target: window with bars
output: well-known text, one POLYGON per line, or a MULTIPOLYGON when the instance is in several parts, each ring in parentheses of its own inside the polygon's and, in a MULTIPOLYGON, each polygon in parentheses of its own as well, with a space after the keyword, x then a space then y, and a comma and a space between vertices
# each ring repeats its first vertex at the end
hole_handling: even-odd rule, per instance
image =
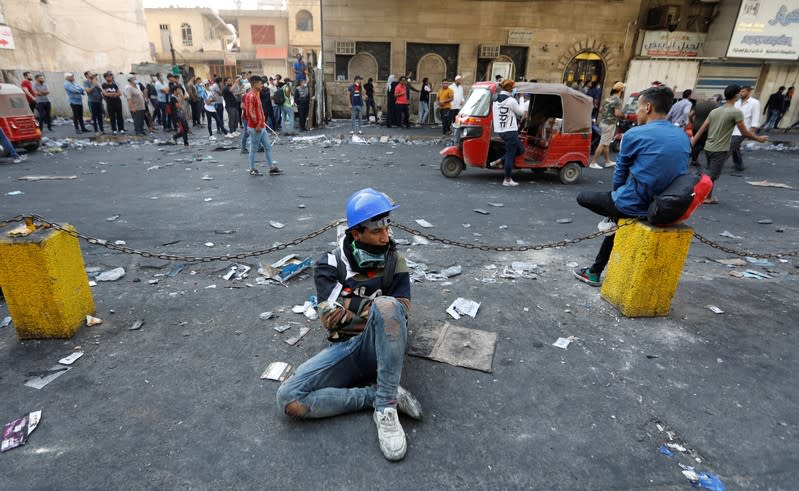
POLYGON ((313 18, 311 13, 306 10, 300 10, 296 15, 296 29, 299 31, 306 31, 308 32, 313 31, 313 18))
POLYGON ((183 46, 190 47, 193 45, 192 37, 192 33, 191 26, 187 23, 182 23, 181 28, 182 40, 183 46))

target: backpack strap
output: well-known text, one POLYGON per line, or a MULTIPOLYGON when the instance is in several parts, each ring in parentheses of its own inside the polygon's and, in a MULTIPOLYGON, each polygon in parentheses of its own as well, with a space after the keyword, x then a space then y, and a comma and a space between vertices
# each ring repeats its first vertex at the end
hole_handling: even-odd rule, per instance
MULTIPOLYGON (((392 285, 397 263, 397 256, 396 245, 392 242, 386 254, 386 259, 385 259, 381 291, 384 292, 388 290, 392 285)), ((343 284, 347 277, 347 270, 343 260, 343 252, 339 246, 334 250, 337 266, 337 275, 339 282, 343 284)))

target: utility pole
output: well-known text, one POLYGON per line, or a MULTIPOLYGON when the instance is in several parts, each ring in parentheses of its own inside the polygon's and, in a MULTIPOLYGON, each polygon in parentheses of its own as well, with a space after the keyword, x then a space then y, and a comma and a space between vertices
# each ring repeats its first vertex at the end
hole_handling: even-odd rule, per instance
POLYGON ((170 49, 172 65, 174 66, 177 64, 176 61, 176 51, 173 46, 171 35, 170 36, 169 40, 170 44, 170 49))

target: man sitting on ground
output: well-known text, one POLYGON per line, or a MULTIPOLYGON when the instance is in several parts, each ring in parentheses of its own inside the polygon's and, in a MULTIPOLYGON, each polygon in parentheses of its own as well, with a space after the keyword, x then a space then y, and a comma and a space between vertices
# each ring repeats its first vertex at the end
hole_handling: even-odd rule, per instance
MULTIPOLYGON (((594 192, 586 191, 579 193, 577 200, 580 205, 614 222, 621 218, 645 217, 649 207, 655 196, 661 193, 679 176, 686 174, 691 152, 690 142, 685 132, 665 119, 673 103, 673 91, 666 87, 652 87, 641 92, 636 112, 638 126, 630 129, 625 135, 612 180, 613 192, 594 192)), ((573 272, 576 278, 592 286, 601 286, 600 277, 610 257, 616 235, 612 234, 605 237, 593 265, 589 267, 577 269, 573 272)))

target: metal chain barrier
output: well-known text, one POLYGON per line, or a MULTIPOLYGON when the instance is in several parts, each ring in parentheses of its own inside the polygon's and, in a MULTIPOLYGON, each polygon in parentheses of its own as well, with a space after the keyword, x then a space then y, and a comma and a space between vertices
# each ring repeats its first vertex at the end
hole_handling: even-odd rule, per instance
MULTIPOLYGON (((0 227, 27 220, 38 222, 38 227, 52 228, 93 245, 98 245, 117 252, 170 261, 180 261, 190 263, 205 263, 219 261, 239 260, 256 257, 297 245, 319 236, 343 223, 342 219, 336 220, 314 231, 288 242, 279 244, 265 249, 231 255, 215 256, 188 256, 143 251, 116 244, 71 230, 57 223, 49 221, 40 215, 18 215, 0 222, 0 227)), ((557 248, 575 244, 588 240, 612 234, 620 228, 635 223, 631 221, 604 231, 599 231, 571 239, 566 239, 556 242, 532 245, 498 246, 482 245, 462 242, 444 238, 397 223, 392 223, 392 227, 428 240, 469 250, 504 252, 521 252, 557 248)), ((694 237, 702 243, 725 253, 743 257, 764 258, 774 258, 790 256, 799 256, 799 251, 771 253, 756 253, 748 251, 741 251, 724 246, 694 232, 694 237)))

